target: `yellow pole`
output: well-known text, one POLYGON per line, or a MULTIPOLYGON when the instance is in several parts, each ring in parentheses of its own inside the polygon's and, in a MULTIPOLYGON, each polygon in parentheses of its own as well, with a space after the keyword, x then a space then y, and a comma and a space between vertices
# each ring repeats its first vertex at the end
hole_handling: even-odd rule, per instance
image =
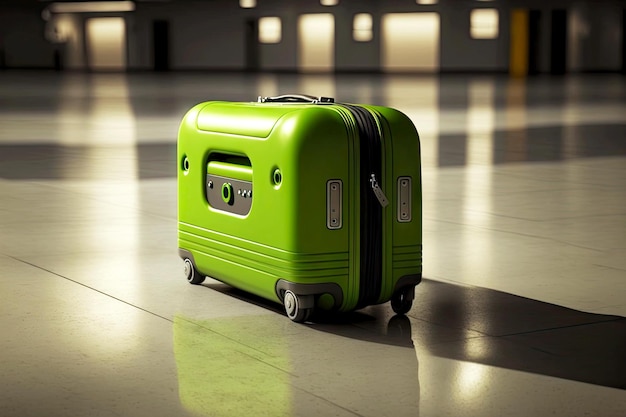
POLYGON ((509 72, 512 77, 525 77, 528 73, 528 52, 529 48, 528 41, 528 10, 524 9, 514 9, 511 14, 510 37, 510 59, 509 72))

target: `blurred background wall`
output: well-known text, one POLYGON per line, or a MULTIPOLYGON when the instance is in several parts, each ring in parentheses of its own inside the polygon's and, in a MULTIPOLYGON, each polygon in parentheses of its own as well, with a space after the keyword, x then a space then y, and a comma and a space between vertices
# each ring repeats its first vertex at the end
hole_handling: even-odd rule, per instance
POLYGON ((126 71, 208 70, 330 72, 344 71, 434 73, 444 72, 508 72, 518 75, 542 73, 601 72, 626 72, 625 41, 626 0, 280 0, 156 0, 77 2, 22 0, 0 0, 0 68, 47 68, 61 70, 126 71))

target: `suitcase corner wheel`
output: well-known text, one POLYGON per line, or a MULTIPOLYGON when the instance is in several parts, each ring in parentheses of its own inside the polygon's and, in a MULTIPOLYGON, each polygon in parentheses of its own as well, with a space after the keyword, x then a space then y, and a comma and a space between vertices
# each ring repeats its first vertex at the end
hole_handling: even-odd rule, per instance
POLYGON ((289 290, 286 290, 283 297, 283 302, 285 309, 288 318, 295 322, 300 323, 307 321, 312 315, 314 308, 314 296, 312 295, 299 296, 289 290))
POLYGON ((399 315, 403 315, 409 312, 412 307, 413 301, 415 294, 415 286, 409 286, 411 287, 406 287, 398 291, 392 296, 391 300, 391 305, 392 309, 395 313, 399 315))
POLYGON ((205 281, 205 276, 200 273, 195 267, 192 261, 188 258, 184 258, 184 272, 187 280, 190 284, 194 284, 196 285, 200 284, 205 281))

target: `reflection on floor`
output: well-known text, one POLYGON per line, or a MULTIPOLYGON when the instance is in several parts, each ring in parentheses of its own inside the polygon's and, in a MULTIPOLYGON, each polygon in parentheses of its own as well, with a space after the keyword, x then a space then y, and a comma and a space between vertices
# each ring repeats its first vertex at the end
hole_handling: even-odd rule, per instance
POLYGON ((626 119, 626 80, 621 76, 598 75, 512 80, 498 76, 446 76, 183 74, 68 74, 48 72, 5 72, 0 75, 0 318, 4 336, 0 341, 0 416, 128 415, 139 416, 238 416, 242 414, 300 416, 433 416, 626 415, 626 119), (210 280, 200 287, 185 284, 176 250, 175 140, 179 121, 190 106, 206 99, 244 100, 287 92, 299 92, 336 97, 340 101, 391 105, 410 115, 421 133, 424 193, 424 282, 418 287, 414 307, 406 318, 393 316, 388 305, 374 306, 346 315, 316 317, 312 323, 297 326, 285 317, 281 307, 210 280))

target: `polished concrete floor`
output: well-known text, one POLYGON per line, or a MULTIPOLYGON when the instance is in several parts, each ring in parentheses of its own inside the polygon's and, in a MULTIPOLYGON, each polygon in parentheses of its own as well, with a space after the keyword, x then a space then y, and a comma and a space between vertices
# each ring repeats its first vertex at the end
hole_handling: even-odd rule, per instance
POLYGON ((258 75, 234 74, 76 74, 0 71, 0 416, 424 416, 585 416, 624 417, 626 411, 626 77, 611 74, 513 80, 502 76, 258 75), (421 134, 424 196, 424 282, 417 288, 415 304, 407 317, 393 317, 389 305, 374 306, 350 314, 322 317, 300 326, 288 320, 279 305, 258 299, 209 279, 202 287, 187 285, 177 253, 176 220, 175 146, 178 124, 188 107, 208 99, 249 101, 287 91, 333 96, 342 101, 393 105, 411 116, 421 134))

